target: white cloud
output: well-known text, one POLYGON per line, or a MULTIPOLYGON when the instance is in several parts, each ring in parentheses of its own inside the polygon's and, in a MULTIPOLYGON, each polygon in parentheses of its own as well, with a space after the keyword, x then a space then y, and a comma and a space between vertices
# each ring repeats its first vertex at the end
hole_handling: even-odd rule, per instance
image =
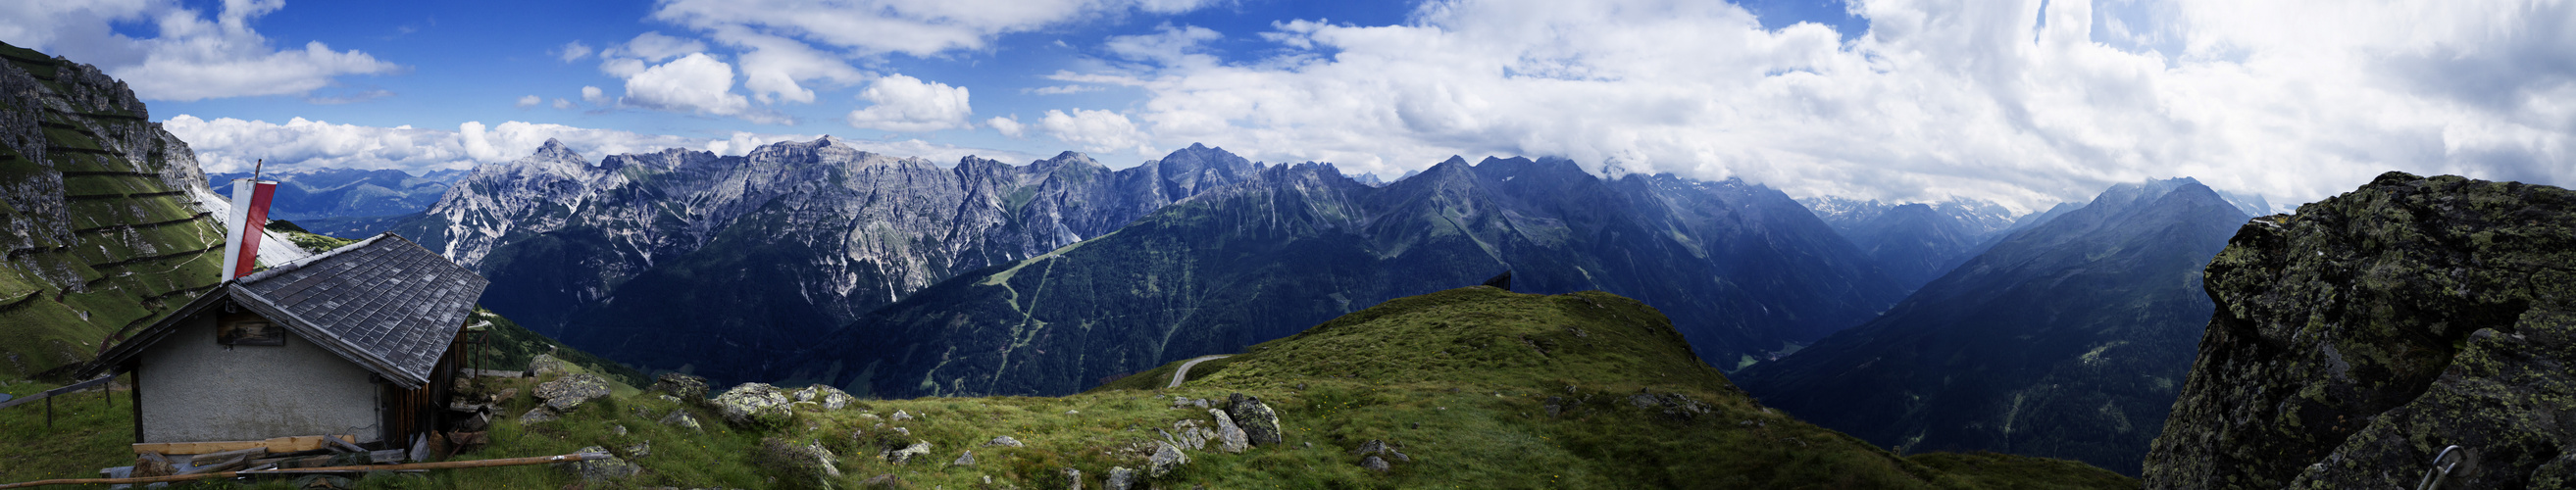
POLYGON ((871 76, 833 55, 794 40, 755 33, 740 27, 716 28, 714 37, 725 44, 748 49, 739 59, 746 78, 745 89, 764 104, 779 101, 810 103, 814 101, 814 91, 804 86, 803 82, 818 81, 828 85, 845 86, 861 82, 871 76))
POLYGON ((655 19, 703 30, 737 28, 847 49, 860 56, 899 53, 928 58, 951 50, 984 50, 993 38, 1006 33, 1029 31, 1092 17, 1117 14, 1132 10, 1161 14, 1181 13, 1206 5, 1206 0, 974 0, 952 1, 899 0, 673 0, 662 2, 652 15, 655 19))
POLYGON ((758 122, 766 115, 752 110, 746 97, 731 92, 734 78, 731 66, 703 53, 693 53, 637 73, 626 80, 626 94, 619 102, 624 105, 676 112, 738 116, 758 122))
POLYGON ((94 2, 0 2, 0 40, 89 63, 124 81, 144 99, 178 101, 247 96, 304 94, 330 85, 340 76, 393 73, 401 67, 356 50, 338 51, 317 40, 296 48, 276 49, 270 40, 250 27, 252 21, 284 6, 280 0, 229 0, 211 20, 174 0, 113 0, 94 2), (113 32, 109 26, 120 23, 151 25, 157 37, 135 38, 113 32))
POLYGON ((574 103, 568 100, 561 98, 557 98, 553 100, 552 106, 556 109, 563 110, 571 109, 575 107, 574 103))
MULTIPOLYGON (((284 124, 226 118, 208 120, 183 114, 164 121, 164 127, 189 144, 205 172, 248 171, 255 159, 266 159, 269 170, 330 167, 369 169, 398 169, 417 173, 445 169, 467 169, 479 164, 508 162, 528 155, 551 137, 595 161, 607 155, 658 151, 667 148, 701 149, 724 155, 740 155, 760 145, 784 141, 810 141, 818 136, 735 132, 723 139, 641 134, 623 131, 510 121, 488 126, 479 122, 462 123, 455 131, 406 127, 386 128, 327 123, 296 118, 284 124)), ((843 141, 863 150, 898 156, 922 156, 948 165, 967 155, 1026 162, 1037 157, 1014 152, 928 143, 917 139, 896 141, 843 141)))
POLYGON ((584 101, 600 105, 605 105, 613 103, 615 101, 606 96, 603 90, 595 86, 584 86, 581 90, 581 97, 584 101))
POLYGON ((544 99, 535 95, 526 95, 516 100, 515 106, 521 108, 533 107, 542 103, 544 99))
POLYGON ((1050 109, 1038 125, 1060 141, 1082 147, 1094 153, 1110 153, 1122 151, 1131 151, 1139 155, 1152 156, 1154 149, 1149 143, 1146 135, 1126 116, 1110 110, 1086 110, 1077 108, 1071 113, 1050 109))
POLYGON ((1223 38, 1221 34, 1209 29, 1195 26, 1174 26, 1163 23, 1154 34, 1109 37, 1104 43, 1104 47, 1113 54, 1132 61, 1149 62, 1165 66, 1201 66, 1214 65, 1217 61, 1216 57, 1202 53, 1202 44, 1223 38))
POLYGON ((878 79, 858 95, 859 99, 870 101, 872 105, 852 111, 846 118, 852 127, 898 132, 920 132, 969 127, 968 116, 972 115, 968 89, 964 87, 952 87, 943 83, 927 82, 906 75, 894 74, 878 79))
POLYGON ((638 59, 648 63, 657 63, 664 60, 707 51, 706 44, 698 40, 675 37, 661 34, 657 31, 648 31, 637 36, 626 43, 603 50, 600 54, 602 58, 629 58, 638 59))
POLYGON ((1104 89, 1098 86, 1082 85, 1070 85, 1040 87, 1032 89, 1022 89, 1024 93, 1030 93, 1040 95, 1060 95, 1099 91, 1104 89))
POLYGON ((593 48, 579 41, 572 41, 564 45, 554 52, 563 62, 568 63, 575 61, 588 56, 594 52, 593 48))
POLYGON ((1017 120, 1015 115, 1008 117, 994 117, 987 120, 985 124, 1005 136, 1015 138, 1021 137, 1024 133, 1025 125, 1017 120))
POLYGON ((1813 23, 1765 31, 1751 14, 1731 4, 1677 0, 1433 0, 1400 26, 1360 26, 1288 21, 1261 36, 1277 49, 1270 57, 1228 65, 1197 57, 1204 35, 1183 27, 1109 42, 1111 54, 1147 64, 1051 75, 1061 81, 1141 87, 1149 97, 1129 114, 1099 111, 1050 112, 1040 126, 1063 141, 1099 150, 1209 142, 1271 161, 1331 160, 1350 170, 1394 175, 1454 155, 1564 155, 1589 164, 1717 178, 1740 176, 1802 195, 1831 194, 1910 200, 1981 196, 2029 207, 2087 196, 2114 182, 2189 175, 2220 188, 2305 201, 2344 191, 2387 169, 2576 184, 2576 80, 2576 2, 2527 0, 2427 1, 2393 3, 2182 1, 2173 6, 2094 13, 2086 0, 2039 1, 1869 0, 1853 5, 1872 25, 1869 33, 1840 33, 1813 23))

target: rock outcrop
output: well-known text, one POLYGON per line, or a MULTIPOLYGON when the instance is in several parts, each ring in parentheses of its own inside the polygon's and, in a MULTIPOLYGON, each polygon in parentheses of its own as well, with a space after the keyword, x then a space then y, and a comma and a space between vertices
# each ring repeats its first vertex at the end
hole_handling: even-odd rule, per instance
POLYGON ((564 376, 555 380, 540 384, 535 388, 534 395, 544 401, 545 407, 560 412, 569 411, 588 401, 608 396, 611 391, 606 380, 596 375, 579 373, 564 376))
POLYGON ((762 383, 744 383, 726 391, 708 402, 728 421, 735 424, 775 426, 784 424, 792 418, 789 399, 786 394, 770 385, 762 383))
POLYGON ((703 400, 709 389, 706 378, 674 372, 662 374, 650 389, 656 392, 665 393, 685 401, 694 402, 703 400))
POLYGON ((2555 488, 2576 484, 2576 355, 2576 194, 2555 187, 2389 173, 2350 193, 2300 207, 2296 214, 2261 217, 2244 226, 2206 270, 2206 291, 2218 305, 2172 415, 2144 462, 2148 488, 2416 488, 2439 452, 2454 445, 2466 454, 2440 488, 2555 488))
POLYGON ((1229 409, 1230 421, 1239 427, 1245 434, 1249 443, 1258 446, 1276 445, 1284 439, 1277 414, 1257 397, 1234 393, 1229 396, 1229 409))

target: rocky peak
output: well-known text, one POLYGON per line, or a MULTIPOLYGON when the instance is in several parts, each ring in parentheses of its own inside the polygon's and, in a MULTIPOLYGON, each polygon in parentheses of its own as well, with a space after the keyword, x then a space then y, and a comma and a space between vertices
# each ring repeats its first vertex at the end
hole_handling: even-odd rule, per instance
POLYGON ((2465 455, 2441 484, 2441 488, 2556 488, 2576 484, 2576 384, 2576 292, 2576 193, 2554 187, 2391 172, 2352 192, 2301 207, 2296 214, 2264 216, 2246 223, 2207 267, 2204 288, 2217 305, 2173 413, 2145 460, 2146 487, 2416 488, 2440 451, 2456 445, 2465 455))

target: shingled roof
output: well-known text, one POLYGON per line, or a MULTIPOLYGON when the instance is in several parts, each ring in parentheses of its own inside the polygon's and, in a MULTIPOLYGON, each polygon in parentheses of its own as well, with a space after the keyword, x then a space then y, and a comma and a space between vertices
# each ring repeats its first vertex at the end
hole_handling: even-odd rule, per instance
POLYGON ((120 363, 167 335, 180 320, 227 297, 321 346, 407 388, 422 387, 489 281, 471 271, 398 235, 387 233, 319 255, 240 278, 209 292, 100 357, 100 365, 120 363))

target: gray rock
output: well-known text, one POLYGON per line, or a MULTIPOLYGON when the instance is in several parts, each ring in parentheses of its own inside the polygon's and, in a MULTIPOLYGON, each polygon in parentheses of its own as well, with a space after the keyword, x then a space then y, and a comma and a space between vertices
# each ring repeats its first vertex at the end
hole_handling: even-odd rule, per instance
POLYGON ((518 418, 519 422, 523 425, 528 425, 556 420, 560 417, 544 406, 540 406, 531 409, 518 418))
POLYGON ((537 354, 528 362, 528 370, 531 376, 540 377, 550 374, 558 374, 570 372, 570 364, 548 354, 537 354))
POLYGON ((1363 458, 1358 464, 1363 468, 1383 473, 1391 470, 1391 465, 1383 459, 1375 455, 1371 455, 1363 458))
POLYGON ((709 401, 727 421, 737 424, 775 427, 785 425, 793 416, 787 396, 771 385, 760 383, 743 383, 709 401))
POLYGON ((629 430, 625 428, 622 424, 612 424, 611 432, 615 435, 620 436, 625 436, 629 434, 629 430))
MULTIPOLYGON (((621 458, 611 456, 603 459, 561 463, 556 464, 558 468, 570 473, 584 481, 595 482, 631 477, 640 471, 639 467, 621 458)), ((607 452, 602 446, 589 446, 581 449, 580 452, 607 452)))
POLYGON ((837 456, 816 441, 809 441, 801 444, 777 437, 761 439, 761 455, 755 461, 771 469, 799 479, 811 479, 825 487, 829 487, 830 479, 841 477, 843 473, 836 467, 837 456))
POLYGON ((986 443, 985 446, 1018 447, 1024 447, 1023 443, 1009 436, 997 436, 986 443))
POLYGON ((973 466, 976 461, 971 451, 962 451, 960 457, 951 462, 951 466, 973 466))
POLYGON ((674 372, 662 374, 650 390, 661 393, 665 393, 684 401, 693 402, 703 400, 709 389, 706 378, 674 372))
POLYGON ((1158 478, 1168 474, 1189 462, 1189 458, 1176 446, 1166 442, 1158 442, 1156 452, 1151 455, 1148 462, 1147 473, 1149 477, 1158 478))
POLYGON ((1245 432, 1248 440, 1252 445, 1261 446, 1278 444, 1283 441, 1284 432, 1276 413, 1258 398, 1244 395, 1240 393, 1234 393, 1229 396, 1229 412, 1232 421, 1245 432))
POLYGON ((900 464, 906 463, 914 458, 928 454, 934 446, 926 441, 918 441, 913 444, 904 448, 886 451, 883 456, 889 463, 900 464))
POLYGON ((676 427, 688 429, 694 431, 703 430, 696 418, 684 410, 674 410, 672 413, 662 418, 659 423, 676 427))
POLYGON ((1352 451, 1351 454, 1356 455, 1366 455, 1382 453, 1387 450, 1387 445, 1381 440, 1372 439, 1366 441, 1352 451))
POLYGON ((631 457, 640 459, 641 458, 648 457, 651 453, 650 441, 646 440, 630 445, 625 448, 625 452, 631 457))
POLYGON ((1249 440, 1244 431, 1232 421, 1230 416, 1224 410, 1208 409, 1210 413, 1216 421, 1215 440, 1218 444, 1218 449, 1230 453, 1240 453, 1249 448, 1249 440))
POLYGON ((895 421, 905 421, 914 419, 915 417, 900 409, 890 417, 890 420, 895 421))
POLYGON ((1133 470, 1123 467, 1112 467, 1104 486, 1110 490, 1130 490, 1138 478, 1133 470))
POLYGON ((564 376, 537 386, 534 393, 548 407, 560 412, 570 411, 587 401, 609 396, 610 392, 608 381, 596 375, 585 373, 578 373, 564 376))
POLYGON ((1081 470, 1069 467, 1062 468, 1062 473, 1065 477, 1066 482, 1065 487, 1068 490, 1082 490, 1084 482, 1081 470))

